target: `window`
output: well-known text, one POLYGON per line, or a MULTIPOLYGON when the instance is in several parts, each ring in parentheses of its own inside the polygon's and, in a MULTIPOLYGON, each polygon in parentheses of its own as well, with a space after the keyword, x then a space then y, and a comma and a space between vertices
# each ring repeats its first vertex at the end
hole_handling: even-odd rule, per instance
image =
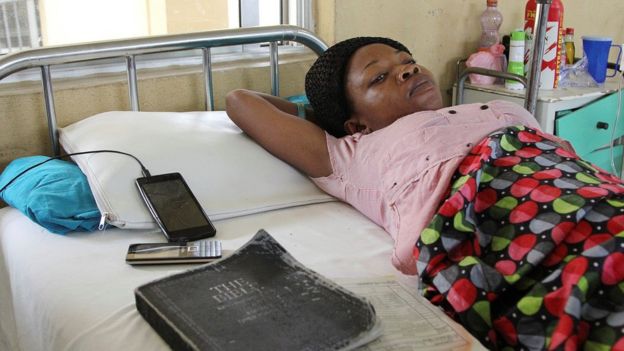
POLYGON ((30 47, 65 44, 179 33, 263 25, 292 24, 311 29, 311 0, 0 0, 0 17, 3 23, 0 34, 0 55, 30 47))

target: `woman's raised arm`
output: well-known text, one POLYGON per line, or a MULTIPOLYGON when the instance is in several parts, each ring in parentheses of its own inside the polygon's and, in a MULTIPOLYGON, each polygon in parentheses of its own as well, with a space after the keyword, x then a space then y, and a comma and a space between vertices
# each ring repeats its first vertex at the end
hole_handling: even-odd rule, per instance
POLYGON ((249 136, 272 154, 312 177, 328 176, 332 171, 330 160, 326 144, 325 133, 321 128, 311 122, 296 116, 297 112, 296 105, 278 97, 243 89, 239 89, 229 92, 226 98, 226 110, 230 118, 249 136))

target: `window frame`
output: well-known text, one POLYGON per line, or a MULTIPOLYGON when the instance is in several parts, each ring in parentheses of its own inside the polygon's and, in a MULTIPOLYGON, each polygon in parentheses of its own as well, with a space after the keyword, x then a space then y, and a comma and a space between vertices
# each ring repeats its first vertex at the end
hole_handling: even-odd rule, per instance
POLYGON ((0 38, 0 42, 4 42, 7 47, 0 47, 0 56, 27 49, 41 47, 40 20, 36 0, 0 0, 0 9, 3 26, 4 36, 0 38), (7 8, 11 6, 15 16, 21 9, 19 3, 25 5, 26 17, 28 18, 27 25, 27 30, 29 45, 24 45, 25 37, 23 39, 21 23, 18 15, 9 19, 7 16, 7 8), (14 49, 13 42, 13 30, 17 31, 17 49, 14 49), (12 29, 9 25, 10 20, 15 22, 16 26, 12 29))
MULTIPOLYGON (((122 58, 117 59, 103 60, 97 63, 78 63, 55 66, 51 67, 52 79, 77 78, 106 73, 122 73, 126 72, 125 60, 122 58)), ((198 65, 202 63, 201 52, 194 50, 185 50, 173 52, 137 56, 137 71, 144 69, 160 68, 164 69, 175 66, 185 67, 198 65)), ((270 55, 270 50, 268 45, 251 44, 213 48, 211 52, 211 59, 214 63, 223 62, 232 62, 257 59, 262 59, 270 55)), ((293 8, 288 6, 290 2, 296 3, 296 13, 295 24, 314 32, 314 24, 312 10, 312 0, 279 0, 282 6, 280 17, 281 24, 291 23, 289 11, 293 8)), ((11 75, 0 81, 0 85, 28 81, 37 81, 41 79, 41 72, 36 69, 28 69, 11 75)), ((303 46, 295 43, 283 42, 279 46, 280 52, 291 54, 305 54, 310 52, 303 46)), ((239 2, 239 23, 243 23, 241 16, 241 7, 255 4, 259 6, 259 0, 233 0, 239 2)), ((257 25, 259 21, 256 15, 255 22, 248 16, 244 23, 248 26, 257 25)))

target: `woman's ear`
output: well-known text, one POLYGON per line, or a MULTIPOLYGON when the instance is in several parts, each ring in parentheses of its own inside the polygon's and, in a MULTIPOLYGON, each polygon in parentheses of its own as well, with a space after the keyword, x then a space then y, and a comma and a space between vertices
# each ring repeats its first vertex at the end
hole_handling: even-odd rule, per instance
POLYGON ((362 133, 363 134, 368 134, 372 131, 365 125, 360 123, 357 119, 353 118, 351 118, 344 122, 344 128, 346 132, 350 135, 352 135, 358 132, 362 133))

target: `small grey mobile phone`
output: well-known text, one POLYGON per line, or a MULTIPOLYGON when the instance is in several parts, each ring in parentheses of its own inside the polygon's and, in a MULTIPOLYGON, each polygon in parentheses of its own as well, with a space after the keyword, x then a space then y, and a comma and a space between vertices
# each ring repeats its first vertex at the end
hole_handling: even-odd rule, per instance
POLYGON ((139 243, 130 245, 126 257, 126 263, 134 265, 157 264, 206 263, 222 257, 221 242, 218 240, 199 240, 199 241, 184 243, 139 243))

